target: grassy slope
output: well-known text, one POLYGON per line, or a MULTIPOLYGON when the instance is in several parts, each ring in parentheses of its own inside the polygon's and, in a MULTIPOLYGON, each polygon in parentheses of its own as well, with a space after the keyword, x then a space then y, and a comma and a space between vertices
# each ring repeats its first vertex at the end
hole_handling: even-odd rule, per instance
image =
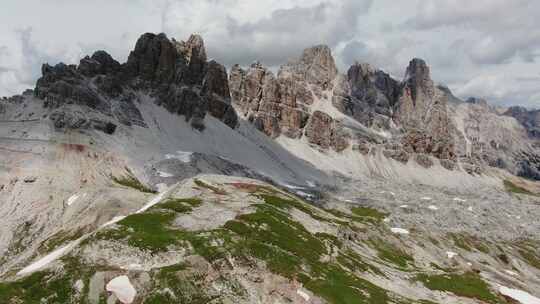
MULTIPOLYGON (((304 287, 330 303, 341 304, 366 303, 431 303, 427 301, 415 302, 390 293, 358 276, 360 272, 370 272, 375 275, 384 276, 381 270, 349 248, 335 236, 321 233, 312 234, 290 216, 290 209, 295 208, 318 220, 349 229, 354 221, 366 225, 378 225, 386 215, 374 209, 361 207, 353 208, 349 214, 333 210, 329 213, 292 197, 279 195, 265 188, 252 194, 261 198, 263 203, 255 205, 255 212, 239 216, 218 229, 192 232, 171 228, 171 223, 178 214, 190 212, 203 203, 198 199, 166 200, 144 213, 131 215, 118 223, 115 228, 100 232, 87 242, 97 241, 103 239, 125 242, 131 246, 156 253, 174 246, 188 248, 211 263, 229 257, 248 263, 254 259, 264 261, 271 272, 303 283, 304 287)), ((86 286, 90 276, 97 265, 81 267, 76 256, 65 260, 65 273, 61 274, 43 271, 13 283, 0 283, 0 299, 18 299, 25 303, 39 303, 40 298, 49 298, 48 303, 71 303, 72 287, 76 279, 82 276, 86 286), (80 274, 80 268, 88 270, 80 274)), ((201 278, 190 275, 189 266, 181 264, 155 270, 151 275, 158 289, 168 288, 172 293, 153 292, 143 303, 206 303, 214 298, 202 292, 201 278)), ((492 294, 480 277, 469 274, 426 275, 421 273, 415 277, 427 287, 434 290, 449 291, 457 295, 483 300, 492 303, 498 303, 498 298, 492 294)), ((412 256, 381 238, 372 238, 365 244, 374 249, 381 262, 401 271, 417 271, 412 256)), ((225 194, 220 188, 209 189, 220 196, 225 194)), ((234 291, 240 295, 246 292, 238 285, 234 291)), ((208 188, 206 184, 198 186, 208 188)))

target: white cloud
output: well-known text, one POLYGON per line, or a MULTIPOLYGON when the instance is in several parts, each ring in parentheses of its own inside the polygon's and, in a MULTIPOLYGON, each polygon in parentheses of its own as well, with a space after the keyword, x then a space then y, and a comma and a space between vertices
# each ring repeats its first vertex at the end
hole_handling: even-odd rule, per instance
POLYGON ((46 61, 52 64, 62 61, 75 64, 82 56, 103 48, 120 61, 125 61, 137 38, 144 32, 164 32, 170 37, 185 39, 192 33, 203 34, 207 47, 209 56, 229 66, 235 63, 247 65, 257 59, 273 68, 299 55, 303 48, 322 43, 332 46, 339 67, 344 72, 353 61, 368 62, 400 79, 412 57, 424 58, 430 66, 434 80, 446 84, 465 99, 470 95, 485 97, 498 104, 519 104, 540 107, 538 82, 521 80, 540 76, 540 0, 416 0, 404 1, 382 0, 202 0, 198 1, 178 0, 97 0, 93 1, 71 0, 4 0, 0 16, 0 95, 12 95, 32 86, 39 76, 41 64, 46 61))
POLYGON ((277 5, 270 5, 276 1, 253 1, 231 0, 219 2, 212 0, 203 0, 194 2, 180 1, 169 1, 164 16, 164 27, 166 32, 175 36, 184 37, 193 32, 201 33, 205 39, 210 54, 218 60, 228 65, 236 63, 247 63, 255 60, 259 60, 268 65, 277 65, 283 63, 289 58, 298 56, 302 49, 313 45, 323 43, 334 47, 340 42, 351 38, 356 34, 354 30, 361 16, 369 12, 371 1, 365 0, 350 0, 340 1, 336 0, 314 1, 285 1, 277 5), (267 8, 262 11, 259 6, 267 8))

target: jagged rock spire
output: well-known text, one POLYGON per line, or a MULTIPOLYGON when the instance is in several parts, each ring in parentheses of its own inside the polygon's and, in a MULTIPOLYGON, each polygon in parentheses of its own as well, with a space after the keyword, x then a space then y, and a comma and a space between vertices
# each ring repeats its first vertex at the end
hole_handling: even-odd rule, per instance
MULTIPOLYGON (((237 123, 237 117, 231 105, 230 95, 225 67, 216 62, 207 62, 206 52, 202 38, 194 34, 185 42, 178 42, 171 40, 164 34, 145 33, 137 41, 134 49, 130 54, 126 63, 121 65, 104 51, 99 51, 82 59, 79 66, 59 64, 53 67, 46 64, 43 68, 43 76, 38 80, 35 93, 40 98, 45 100, 45 106, 54 109, 59 108, 66 104, 76 104, 94 109, 127 125, 142 121, 142 116, 134 105, 136 97, 131 91, 140 91, 154 97, 157 104, 164 106, 171 112, 185 116, 187 120, 191 120, 194 127, 203 128, 203 120, 207 112, 234 128, 237 123)), ((50 117, 64 117, 64 114, 50 117)))

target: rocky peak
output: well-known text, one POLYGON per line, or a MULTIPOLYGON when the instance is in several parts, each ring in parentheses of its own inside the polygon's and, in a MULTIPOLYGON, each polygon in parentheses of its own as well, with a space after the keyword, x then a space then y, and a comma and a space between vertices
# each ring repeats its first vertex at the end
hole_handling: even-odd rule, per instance
POLYGON ((304 50, 300 61, 307 66, 306 76, 306 80, 311 83, 320 84, 324 88, 328 88, 332 80, 336 77, 338 72, 330 48, 325 45, 320 45, 304 50))
POLYGON ((472 97, 471 97, 466 100, 466 103, 477 105, 484 107, 489 107, 488 101, 482 98, 472 97))
POLYGON ((90 77, 100 74, 108 74, 115 73, 119 71, 121 67, 120 63, 113 59, 107 52, 101 50, 95 52, 91 57, 87 56, 81 59, 80 63, 78 67, 78 71, 85 76, 90 77))
POLYGON ((430 70, 425 61, 418 58, 413 58, 410 62, 408 67, 406 71, 404 83, 409 90, 413 103, 416 103, 417 99, 422 98, 424 94, 428 98, 432 96, 434 89, 434 85, 430 75, 430 70))
MULTIPOLYGON (((94 109, 127 125, 142 121, 142 117, 134 103, 137 98, 133 91, 139 91, 154 97, 156 103, 165 107, 171 112, 185 116, 187 121, 191 120, 193 126, 202 129, 204 116, 208 112, 234 129, 237 123, 237 117, 231 105, 227 73, 225 67, 214 61, 207 62, 203 39, 199 35, 193 35, 185 42, 178 42, 171 40, 164 34, 145 33, 139 38, 126 63, 121 65, 104 51, 95 52, 91 57, 87 56, 82 59, 79 66, 60 64, 53 67, 46 64, 42 67, 43 75, 38 81, 35 92, 36 96, 44 100, 47 107, 54 109, 59 108, 66 104, 76 104, 94 109)), ((145 123, 137 123, 143 127, 145 123)), ((61 114, 54 117, 66 116, 61 114)))
POLYGON ((400 84, 389 75, 381 70, 377 70, 367 63, 356 63, 350 67, 347 73, 347 77, 352 90, 352 95, 360 99, 365 99, 368 103, 377 104, 390 108, 394 105, 399 95, 400 88, 400 84), (382 93, 387 99, 383 101, 377 101, 378 96, 377 92, 382 93))
POLYGON ((332 82, 336 77, 338 73, 333 56, 329 47, 325 45, 318 45, 304 50, 299 60, 290 63, 281 67, 277 78, 291 78, 297 81, 305 82, 309 84, 316 85, 319 89, 324 90, 332 89, 332 82))
POLYGON ((455 104, 459 104, 463 103, 463 101, 454 95, 451 90, 448 86, 442 84, 438 84, 437 87, 437 89, 441 91, 446 97, 449 102, 455 104))
POLYGON ((178 53, 174 46, 164 33, 160 34, 146 33, 139 38, 134 49, 130 54, 126 66, 126 71, 127 75, 133 78, 140 78, 141 80, 153 83, 159 83, 170 82, 175 74, 178 53))
POLYGON ((196 84, 201 82, 204 77, 207 59, 206 51, 204 41, 201 36, 192 34, 187 41, 180 41, 172 40, 175 47, 187 66, 187 68, 182 77, 183 81, 189 84, 196 84))
POLYGON ((452 126, 448 114, 447 104, 448 100, 447 95, 442 91, 436 89, 430 75, 430 70, 424 60, 415 58, 410 63, 407 69, 405 78, 397 106, 398 108, 395 117, 396 121, 400 123, 405 133, 402 144, 404 145, 407 151, 411 152, 431 154, 441 159, 455 159, 454 142, 451 133, 452 126))
POLYGON ((514 106, 509 108, 504 114, 504 115, 513 117, 524 126, 527 130, 529 135, 533 138, 540 139, 540 110, 529 110, 524 107, 514 106))
POLYGON ((187 41, 181 41, 179 42, 173 39, 173 43, 174 43, 178 52, 184 56, 188 63, 193 60, 206 61, 207 59, 206 51, 204 41, 200 35, 192 34, 187 41))

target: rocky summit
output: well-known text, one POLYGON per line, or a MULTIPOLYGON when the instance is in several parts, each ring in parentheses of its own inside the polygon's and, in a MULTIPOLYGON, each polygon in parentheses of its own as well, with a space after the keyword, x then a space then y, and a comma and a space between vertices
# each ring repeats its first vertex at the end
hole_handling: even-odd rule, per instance
POLYGON ((141 36, 125 64, 120 64, 104 51, 97 51, 90 57, 83 58, 78 66, 66 65, 62 63, 52 66, 44 64, 42 68, 42 76, 37 82, 34 92, 36 97, 44 101, 44 107, 54 110, 49 116, 56 127, 74 129, 91 127, 112 134, 116 126, 107 117, 113 118, 126 126, 133 124, 145 127, 141 114, 135 105, 141 99, 140 92, 155 98, 155 102, 169 111, 183 116, 195 128, 205 128, 202 122, 207 112, 220 120, 233 129, 238 121, 235 113, 231 106, 226 69, 214 61, 207 61, 204 43, 201 36, 192 35, 187 42, 170 40, 163 34, 156 35, 148 33, 141 36), (95 115, 69 112, 69 105, 85 106, 95 111, 95 115))
POLYGON ((452 304, 531 304, 540 300, 540 110, 496 107, 480 96, 461 101, 446 85, 434 83, 428 63, 415 57, 404 70, 404 79, 398 79, 368 63, 357 63, 339 72, 330 47, 321 44, 307 49, 275 70, 256 62, 248 66, 226 66, 209 59, 202 36, 192 35, 185 41, 170 39, 164 34, 145 33, 139 38, 124 64, 117 61, 103 50, 81 59, 79 65, 45 64, 34 89, 0 101, 0 304, 38 303, 135 304, 171 303, 452 304))

